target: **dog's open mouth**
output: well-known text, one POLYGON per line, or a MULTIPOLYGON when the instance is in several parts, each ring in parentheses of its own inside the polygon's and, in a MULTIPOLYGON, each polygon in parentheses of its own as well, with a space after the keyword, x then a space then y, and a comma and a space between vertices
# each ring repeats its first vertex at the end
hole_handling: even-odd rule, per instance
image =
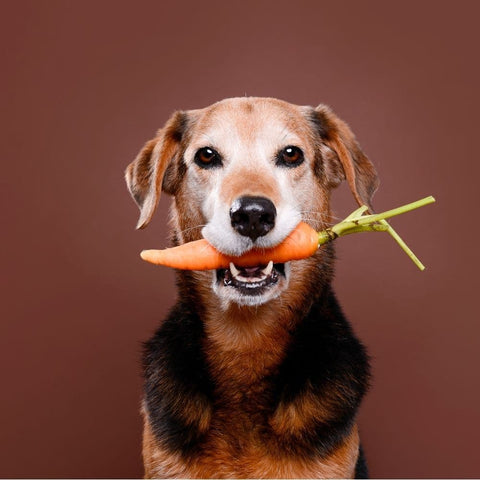
POLYGON ((261 295, 264 291, 278 282, 280 276, 285 277, 285 265, 282 263, 275 264, 271 261, 266 265, 260 265, 252 267, 240 267, 230 263, 229 268, 217 270, 217 282, 226 287, 232 287, 238 289, 243 295, 261 295))

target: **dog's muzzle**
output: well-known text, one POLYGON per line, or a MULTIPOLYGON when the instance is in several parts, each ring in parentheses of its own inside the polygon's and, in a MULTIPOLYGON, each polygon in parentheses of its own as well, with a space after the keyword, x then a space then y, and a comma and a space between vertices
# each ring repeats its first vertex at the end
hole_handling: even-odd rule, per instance
MULTIPOLYGON (((275 264, 271 261, 267 263, 243 268, 231 262, 228 268, 217 269, 214 287, 219 294, 238 303, 246 305, 259 305, 278 295, 287 284, 288 273, 285 264, 281 263, 275 264)), ((242 196, 233 201, 229 212, 231 225, 236 234, 237 239, 243 243, 248 242, 252 248, 270 248, 262 245, 269 242, 267 234, 276 227, 277 211, 275 205, 268 198, 260 196, 242 196)))

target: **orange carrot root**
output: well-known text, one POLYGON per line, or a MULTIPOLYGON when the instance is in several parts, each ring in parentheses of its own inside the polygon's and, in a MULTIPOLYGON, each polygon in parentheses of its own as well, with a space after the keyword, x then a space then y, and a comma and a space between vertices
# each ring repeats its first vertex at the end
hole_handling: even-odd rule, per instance
POLYGON ((231 261, 237 266, 246 267, 267 264, 271 260, 275 263, 282 263, 293 260, 304 259, 314 254, 318 247, 318 233, 306 223, 300 222, 287 238, 278 246, 268 249, 257 249, 251 250, 239 257, 224 255, 218 251, 204 239, 199 240, 163 250, 145 250, 141 252, 141 259, 157 265, 162 265, 178 269, 191 270, 208 270, 228 267, 231 261))

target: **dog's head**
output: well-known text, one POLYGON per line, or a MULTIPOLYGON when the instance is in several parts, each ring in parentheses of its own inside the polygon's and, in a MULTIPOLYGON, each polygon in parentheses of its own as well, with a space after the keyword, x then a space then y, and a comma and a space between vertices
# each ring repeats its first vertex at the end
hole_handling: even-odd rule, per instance
MULTIPOLYGON (((302 219, 318 230, 330 225, 329 192, 345 178, 357 202, 369 206, 378 182, 374 167, 363 153, 349 127, 324 105, 314 108, 294 105, 271 98, 234 98, 222 101, 204 109, 175 113, 153 139, 147 143, 126 170, 127 185, 141 212, 137 229, 148 225, 155 211, 161 191, 173 195, 174 226, 176 242, 182 243, 204 237, 217 249, 226 254, 238 256, 254 247, 267 248, 279 244, 302 219)), ((245 305, 258 305, 278 296, 286 289, 293 272, 289 264, 261 265, 250 268, 238 268, 232 264, 229 268, 213 272, 213 289, 222 299, 245 305)))

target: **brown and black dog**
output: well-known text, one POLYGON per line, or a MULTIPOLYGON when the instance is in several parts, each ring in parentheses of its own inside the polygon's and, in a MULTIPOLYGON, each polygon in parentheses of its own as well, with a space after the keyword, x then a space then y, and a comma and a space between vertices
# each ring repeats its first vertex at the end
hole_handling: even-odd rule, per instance
MULTIPOLYGON (((145 386, 143 407, 144 423, 143 453, 146 477, 235 478, 331 478, 363 477, 367 475, 356 423, 356 413, 369 381, 368 356, 342 313, 331 287, 334 257, 333 245, 328 244, 309 259, 247 268, 234 266, 216 271, 177 271, 178 301, 151 340, 146 343, 144 355, 145 386)), ((152 218, 162 190, 173 196, 172 213, 173 245, 205 238, 222 253, 238 256, 254 247, 270 247, 280 243, 302 219, 318 230, 331 226, 330 193, 345 178, 358 204, 369 204, 378 184, 375 169, 361 150, 348 126, 325 106, 305 107, 270 98, 235 98, 222 101, 206 108, 175 113, 126 170, 127 185, 141 212, 137 228, 144 228, 152 218)))

